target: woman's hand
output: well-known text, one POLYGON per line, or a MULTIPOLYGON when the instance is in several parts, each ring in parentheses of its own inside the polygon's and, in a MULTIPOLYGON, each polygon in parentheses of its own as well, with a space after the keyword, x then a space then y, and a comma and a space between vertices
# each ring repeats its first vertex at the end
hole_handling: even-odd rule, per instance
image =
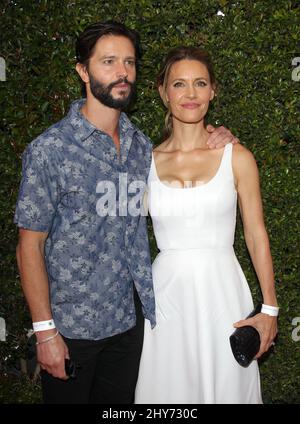
POLYGON ((255 359, 259 358, 261 356, 268 351, 270 347, 274 344, 274 340, 278 332, 277 323, 277 317, 271 316, 264 313, 259 313, 253 317, 239 321, 234 324, 234 327, 237 328, 245 326, 253 326, 259 333, 261 342, 259 352, 256 354, 255 359))

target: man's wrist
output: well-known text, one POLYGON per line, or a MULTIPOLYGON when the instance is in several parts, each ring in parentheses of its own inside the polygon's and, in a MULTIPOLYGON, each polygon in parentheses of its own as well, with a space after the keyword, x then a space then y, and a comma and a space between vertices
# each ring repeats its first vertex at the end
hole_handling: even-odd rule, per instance
POLYGON ((40 332, 35 332, 36 340, 39 342, 44 339, 49 337, 53 335, 57 332, 57 329, 55 327, 54 329, 39 331, 40 332))
POLYGON ((55 329, 55 324, 53 319, 52 318, 47 320, 41 321, 36 321, 32 323, 34 332, 37 332, 46 330, 55 329))
POLYGON ((59 334, 58 330, 56 330, 56 332, 54 334, 49 336, 45 338, 45 337, 41 339, 37 339, 36 345, 38 346, 38 345, 50 342, 52 340, 58 336, 59 334))

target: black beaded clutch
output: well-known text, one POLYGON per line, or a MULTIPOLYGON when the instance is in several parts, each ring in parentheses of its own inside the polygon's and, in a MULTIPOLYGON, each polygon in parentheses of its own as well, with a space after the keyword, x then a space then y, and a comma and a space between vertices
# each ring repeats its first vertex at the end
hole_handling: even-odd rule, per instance
MULTIPOLYGON (((232 352, 236 360, 240 365, 244 367, 248 367, 259 350, 260 346, 260 336, 258 332, 254 327, 250 326, 245 326, 236 329, 229 338, 232 352)), ((261 303, 246 317, 248 318, 252 317, 261 312, 261 303)))

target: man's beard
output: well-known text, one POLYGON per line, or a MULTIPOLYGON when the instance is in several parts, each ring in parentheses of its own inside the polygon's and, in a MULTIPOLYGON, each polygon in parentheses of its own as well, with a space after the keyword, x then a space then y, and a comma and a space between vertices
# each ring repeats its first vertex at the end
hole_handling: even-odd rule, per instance
POLYGON ((90 84, 90 88, 93 95, 96 98, 104 105, 114 109, 123 109, 127 108, 135 96, 136 92, 136 85, 135 80, 133 83, 128 81, 127 78, 122 78, 114 82, 113 82, 106 86, 99 81, 94 78, 91 74, 89 74, 90 84), (114 86, 121 83, 127 83, 130 87, 128 95, 117 99, 112 96, 111 92, 114 86))

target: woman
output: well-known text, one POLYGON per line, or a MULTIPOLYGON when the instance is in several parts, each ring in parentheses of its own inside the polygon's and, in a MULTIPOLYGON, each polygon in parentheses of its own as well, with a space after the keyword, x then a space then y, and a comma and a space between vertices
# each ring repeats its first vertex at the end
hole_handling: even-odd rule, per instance
POLYGON ((161 98, 168 109, 165 141, 154 150, 149 179, 148 206, 152 217, 155 236, 160 252, 153 264, 153 274, 156 303, 157 325, 152 331, 147 320, 145 327, 144 344, 136 393, 136 403, 262 403, 258 365, 255 359, 248 368, 241 367, 234 359, 229 342, 229 337, 237 326, 252 325, 260 332, 261 344, 256 359, 269 349, 277 332, 277 318, 278 310, 275 291, 273 270, 268 238, 264 224, 257 166, 252 154, 244 146, 228 144, 223 149, 213 150, 207 148, 206 142, 209 134, 206 130, 204 119, 210 103, 215 96, 215 78, 208 54, 202 50, 190 47, 181 47, 170 51, 158 78, 158 85, 161 98), (249 287, 233 250, 237 199, 243 221, 246 243, 260 283, 264 304, 271 306, 249 320, 242 320, 253 310, 253 303, 249 287))

